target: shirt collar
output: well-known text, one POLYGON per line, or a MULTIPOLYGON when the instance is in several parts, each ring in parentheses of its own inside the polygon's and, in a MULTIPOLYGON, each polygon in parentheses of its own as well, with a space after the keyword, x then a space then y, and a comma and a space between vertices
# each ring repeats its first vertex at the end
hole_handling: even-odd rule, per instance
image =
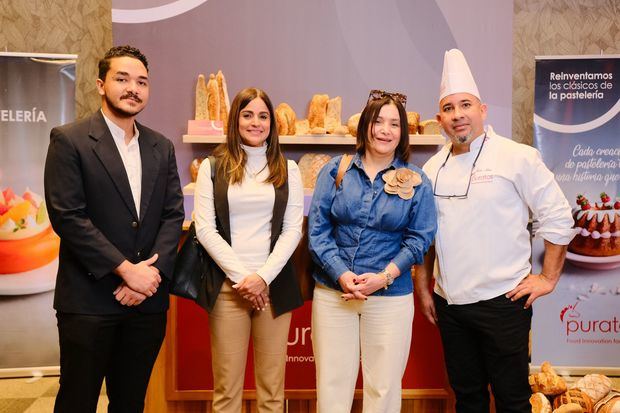
MULTIPOLYGON (((125 133, 123 129, 117 125, 105 115, 102 109, 101 112, 104 119, 115 141, 125 143, 125 133)), ((133 127, 134 129, 134 134, 133 138, 130 142, 131 145, 134 142, 138 143, 139 135, 139 131, 134 121, 133 127)))
MULTIPOLYGON (((396 169, 407 166, 407 163, 400 159, 400 157, 396 156, 395 156, 391 164, 385 169, 396 169)), ((362 159, 361 161, 361 156, 360 154, 356 152, 352 161, 351 164, 355 164, 359 169, 363 170, 362 159)), ((349 169, 351 166, 350 164, 349 169)))

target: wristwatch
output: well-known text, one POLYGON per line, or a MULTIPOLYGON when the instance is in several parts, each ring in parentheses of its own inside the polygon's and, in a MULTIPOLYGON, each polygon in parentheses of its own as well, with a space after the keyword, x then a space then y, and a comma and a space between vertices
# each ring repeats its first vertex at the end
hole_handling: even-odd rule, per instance
POLYGON ((382 274, 384 275, 386 279, 386 283, 384 287, 385 290, 387 290, 390 285, 392 285, 394 278, 390 272, 386 269, 382 269, 378 274, 382 274))

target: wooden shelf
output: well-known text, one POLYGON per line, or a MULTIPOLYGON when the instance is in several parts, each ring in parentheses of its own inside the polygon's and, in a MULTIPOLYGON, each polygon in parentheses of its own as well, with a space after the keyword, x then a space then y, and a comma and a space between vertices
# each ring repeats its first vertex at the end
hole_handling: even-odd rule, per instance
MULTIPOLYGON (((280 144, 289 145, 355 145, 357 139, 349 135, 345 136, 319 135, 302 135, 298 136, 279 136, 280 144)), ((410 145, 443 145, 447 142, 442 135, 417 135, 410 135, 410 145)), ((225 136, 195 135, 183 135, 183 143, 198 143, 217 144, 224 142, 225 136)))

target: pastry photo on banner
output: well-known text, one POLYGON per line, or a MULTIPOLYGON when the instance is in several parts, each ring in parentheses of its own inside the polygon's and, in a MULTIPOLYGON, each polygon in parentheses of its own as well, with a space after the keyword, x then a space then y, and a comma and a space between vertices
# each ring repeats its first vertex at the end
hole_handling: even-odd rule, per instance
POLYGON ((51 226, 43 196, 43 171, 49 140, 49 132, 52 127, 73 120, 75 116, 75 81, 76 55, 25 53, 0 53, 0 78, 6 81, 0 89, 0 315, 0 374, 10 376, 17 370, 29 369, 33 372, 40 371, 42 367, 58 366, 59 356, 55 314, 52 308, 53 290, 55 286, 60 241, 51 226))
MULTIPOLYGON (((551 298, 537 302, 532 325, 532 364, 537 367, 545 360, 550 360, 557 366, 605 370, 603 366, 617 370, 620 366, 620 245, 620 149, 618 132, 620 128, 620 55, 610 56, 560 56, 538 57, 536 63, 534 126, 534 143, 572 206, 576 235, 569 245, 563 274, 551 298)), ((541 267, 542 241, 534 237, 532 261, 534 272, 541 267)))

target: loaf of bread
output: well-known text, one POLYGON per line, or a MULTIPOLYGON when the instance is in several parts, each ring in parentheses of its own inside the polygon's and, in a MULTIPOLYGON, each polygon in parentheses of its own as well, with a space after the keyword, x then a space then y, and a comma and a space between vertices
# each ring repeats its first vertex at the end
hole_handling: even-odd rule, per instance
POLYGON ((540 392, 548 396, 558 395, 566 391, 567 387, 564 379, 556 374, 549 363, 545 361, 541 366, 541 372, 530 375, 528 380, 533 393, 540 392))
POLYGON ((311 129, 317 127, 325 128, 325 121, 328 99, 329 101, 329 96, 325 94, 317 94, 312 97, 309 108, 308 115, 309 124, 311 129))
POLYGON ((342 122, 341 119, 342 97, 338 96, 328 100, 327 105, 325 121, 325 128, 327 131, 327 133, 333 133, 336 128, 340 126, 342 122))
POLYGON ((230 104, 225 77, 220 69, 217 73, 216 78, 218 88, 219 108, 219 115, 217 120, 223 121, 223 126, 225 135, 227 132, 227 120, 230 109, 230 104))
POLYGON ((278 122, 278 129, 279 135, 295 135, 296 131, 296 115, 291 106, 286 103, 281 103, 276 109, 276 119, 278 122), (280 121, 284 123, 281 128, 280 121), (281 129, 284 132, 280 132, 281 129))
POLYGON ((569 404, 564 404, 557 408, 557 409, 553 410, 553 413, 584 413, 584 409, 578 404, 574 403, 567 403, 569 404))
POLYGON ((316 135, 322 135, 326 134, 327 130, 323 127, 314 127, 309 130, 309 134, 316 135))
POLYGON ((288 129, 288 123, 285 115, 282 110, 277 110, 276 108, 275 113, 275 114, 277 129, 278 135, 281 136, 287 135, 288 129))
POLYGON ((430 119, 419 122, 418 130, 420 134, 433 135, 441 134, 440 133, 440 126, 438 121, 434 119, 430 119))
POLYGON ((296 128, 295 134, 298 135, 308 135, 310 129, 309 125, 309 121, 306 119, 300 119, 302 120, 297 120, 295 123, 295 130, 296 128))
POLYGON ((553 401, 553 405, 554 409, 558 408, 562 405, 571 403, 575 403, 582 407, 585 413, 593 413, 593 405, 592 401, 588 395, 580 390, 575 388, 573 388, 555 397, 553 401))
POLYGON ((310 153, 305 153, 300 159, 298 164, 300 171, 304 188, 314 189, 317 177, 321 169, 332 157, 326 154, 310 153))
POLYGON ((208 83, 207 84, 207 98, 208 120, 218 120, 220 115, 220 101, 219 90, 217 82, 214 74, 210 74, 208 83))
POLYGON ((335 136, 345 136, 349 131, 348 127, 344 125, 338 125, 331 133, 335 136))
POLYGON ((361 117, 361 113, 356 113, 349 118, 347 122, 347 126, 350 134, 355 137, 357 136, 357 129, 360 117, 361 117))
POLYGON ((552 413, 551 403, 543 393, 537 392, 538 393, 533 393, 529 400, 532 407, 532 413, 552 413))
POLYGON ((207 92, 205 76, 203 74, 199 74, 196 85, 195 96, 195 120, 208 120, 207 99, 207 92))
POLYGON ((191 182, 196 182, 198 173, 201 163, 202 162, 204 158, 194 158, 190 164, 190 172, 191 182))
POLYGON ((415 112, 407 112, 408 133, 411 134, 417 134, 418 132, 418 127, 420 119, 420 117, 419 113, 415 112))
POLYGON ((594 413, 620 413, 620 392, 612 390, 611 392, 597 403, 594 408, 594 413))
POLYGON ((612 382, 608 377, 600 374, 588 374, 577 381, 574 386, 587 394, 591 399, 593 403, 596 403, 608 394, 612 388, 612 382))

